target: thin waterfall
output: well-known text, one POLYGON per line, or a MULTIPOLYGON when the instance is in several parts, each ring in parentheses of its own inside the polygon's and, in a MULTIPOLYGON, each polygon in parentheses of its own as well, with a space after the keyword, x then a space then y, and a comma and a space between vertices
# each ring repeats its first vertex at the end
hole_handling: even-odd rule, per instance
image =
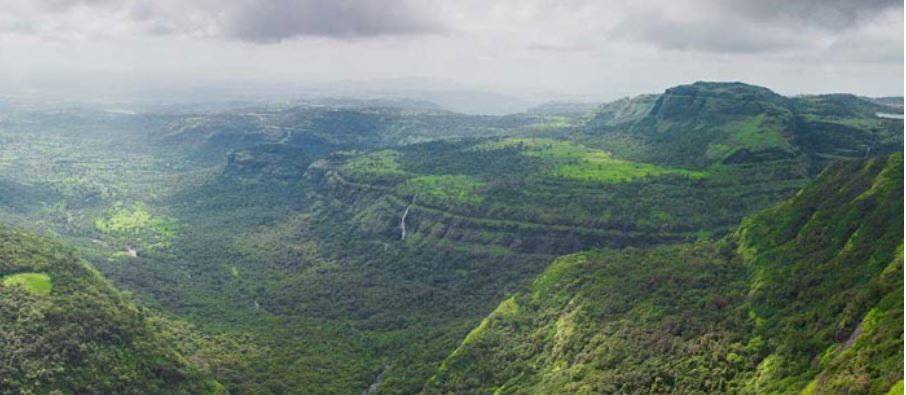
POLYGON ((405 208, 400 220, 401 240, 405 240, 406 234, 407 236, 406 222, 405 222, 408 215, 411 207, 415 200, 415 196, 414 194, 409 204, 405 208))

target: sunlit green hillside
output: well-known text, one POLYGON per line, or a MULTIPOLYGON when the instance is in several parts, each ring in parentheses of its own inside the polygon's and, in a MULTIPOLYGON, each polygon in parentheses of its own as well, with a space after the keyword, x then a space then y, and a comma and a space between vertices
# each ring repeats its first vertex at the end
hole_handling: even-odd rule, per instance
POLYGON ((859 393, 883 394, 902 386, 903 354, 903 183, 903 156, 896 155, 834 165, 789 201, 747 217, 734 235, 719 241, 661 247, 654 249, 597 250, 559 257, 523 291, 512 294, 476 326, 438 368, 428 385, 437 393, 859 393))

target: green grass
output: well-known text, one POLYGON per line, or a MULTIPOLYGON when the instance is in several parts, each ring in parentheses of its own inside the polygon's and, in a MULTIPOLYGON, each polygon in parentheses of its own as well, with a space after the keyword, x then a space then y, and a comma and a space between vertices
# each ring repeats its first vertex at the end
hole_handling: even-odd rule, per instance
POLYGON ((96 227, 100 230, 106 232, 117 232, 132 233, 137 232, 151 225, 152 221, 152 215, 142 206, 138 205, 130 208, 119 206, 112 209, 107 218, 96 221, 96 227))
POLYGON ((673 175, 684 176, 694 179, 700 179, 706 177, 708 173, 681 169, 657 166, 651 164, 624 160, 613 157, 610 153, 569 142, 550 139, 534 138, 512 138, 504 140, 476 145, 473 149, 480 150, 490 150, 516 147, 520 149, 524 155, 536 157, 552 165, 546 174, 553 177, 584 181, 603 183, 611 183, 628 182, 642 178, 673 175))
POLYGON ((830 123, 842 125, 857 129, 868 130, 883 128, 883 121, 876 118, 868 118, 870 119, 853 117, 830 116, 810 114, 805 114, 804 118, 808 121, 830 123))
POLYGON ((392 150, 381 150, 356 157, 344 163, 341 168, 350 173, 358 175, 404 175, 405 173, 402 169, 399 163, 399 153, 392 150))
POLYGON ((746 118, 740 121, 734 122, 726 126, 731 132, 730 136, 722 141, 709 144, 706 156, 713 159, 723 159, 741 149, 747 149, 753 151, 759 151, 769 149, 778 149, 791 152, 793 148, 783 135, 779 125, 773 124, 764 114, 760 115, 746 118))
POLYGON ((479 191, 485 184, 472 177, 461 175, 431 175, 411 178, 401 185, 398 189, 399 193, 410 195, 417 195, 417 200, 422 200, 435 201, 444 203, 467 204, 479 204, 483 199, 479 191))
POLYGON ((535 280, 532 287, 535 292, 536 296, 545 295, 552 296, 552 290, 557 286, 564 274, 568 272, 577 266, 586 262, 589 258, 589 254, 585 252, 573 254, 559 257, 546 269, 544 273, 535 280))
POLYGON ((890 395, 899 395, 904 393, 904 383, 902 379, 892 386, 887 394, 890 395))
POLYGON ((106 212, 104 217, 95 221, 96 229, 106 234, 128 237, 147 235, 159 245, 165 245, 178 235, 179 225, 175 218, 166 216, 157 216, 150 213, 145 205, 140 203, 133 204, 130 208, 120 203, 116 203, 114 207, 106 212))
POLYGON ((539 123, 530 124, 526 129, 550 129, 567 128, 571 127, 576 126, 576 123, 571 119, 567 117, 554 115, 549 115, 545 116, 539 117, 539 123))
POLYGON ((4 276, 2 282, 4 286, 20 286, 29 292, 38 295, 49 295, 52 289, 51 279, 47 274, 41 273, 33 273, 20 273, 4 276))
POLYGON ((706 173, 657 166, 649 164, 622 160, 614 158, 609 154, 598 151, 591 151, 577 163, 571 164, 565 164, 558 166, 553 175, 570 179, 606 183, 627 182, 642 178, 672 175, 680 175, 695 179, 705 178, 706 173))
POLYGON ((779 130, 775 126, 765 122, 765 116, 763 114, 749 118, 735 125, 736 131, 735 138, 743 147, 753 149, 779 148, 787 150, 792 149, 779 130))

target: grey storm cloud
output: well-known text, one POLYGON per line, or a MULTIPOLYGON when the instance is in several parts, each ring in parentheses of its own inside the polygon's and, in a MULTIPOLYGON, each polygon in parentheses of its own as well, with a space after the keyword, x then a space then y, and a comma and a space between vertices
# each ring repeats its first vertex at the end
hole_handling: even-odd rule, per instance
POLYGON ((713 4, 728 12, 764 21, 797 22, 824 29, 835 30, 847 29, 887 11, 903 8, 903 0, 761 0, 757 1, 745 0, 733 0, 729 1, 719 1, 713 4))
POLYGON ((688 12, 685 18, 669 14, 659 7, 639 8, 627 14, 609 33, 610 37, 651 44, 661 49, 725 53, 758 53, 825 46, 834 41, 845 32, 860 27, 885 13, 898 10, 902 14, 903 0, 694 0, 683 3, 688 12))
POLYGON ((328 1, 306 0, 260 0, 256 1, 241 1, 228 8, 222 26, 224 35, 229 38, 262 43, 279 41, 299 36, 315 36, 345 38, 353 38, 392 35, 415 35, 433 33, 443 30, 441 24, 416 3, 403 1, 387 3, 370 0, 340 0, 328 1))
MULTIPOLYGON (((97 11, 98 18, 119 18, 136 26, 136 31, 158 35, 190 35, 258 43, 269 43, 309 36, 349 39, 385 36, 422 35, 445 31, 443 23, 431 12, 430 3, 416 0, 398 0, 390 2, 371 0, 133 0, 10 0, 12 5, 0 3, 0 15, 6 10, 8 14, 24 16, 32 24, 49 20, 48 26, 60 26, 51 19, 81 10, 97 11)), ((78 26, 71 26, 72 30, 78 31, 78 26)))
POLYGON ((482 89, 524 93, 553 92, 611 97, 658 90, 677 83, 700 79, 739 80, 771 86, 788 93, 842 91, 884 95, 902 94, 903 68, 903 0, 334 0, 0 0, 0 95, 14 91, 68 95, 68 88, 90 97, 107 92, 180 90, 185 85, 216 89, 224 84, 258 86, 265 90, 328 81, 436 78, 482 89))
POLYGON ((756 29, 745 24, 715 23, 692 23, 670 20, 658 13, 649 13, 642 15, 635 15, 622 21, 612 33, 614 37, 636 41, 651 43, 660 48, 671 50, 685 50, 730 53, 753 53, 794 48, 805 44, 802 37, 785 34, 774 34, 763 29, 756 29))
POLYGON ((107 6, 120 5, 124 2, 120 0, 38 0, 33 2, 42 8, 49 11, 65 11, 77 6, 107 6))
MULTIPOLYGON (((5 30, 22 34, 48 32, 64 37, 67 31, 82 37, 83 20, 63 18, 87 9, 98 11, 95 16, 100 22, 115 18, 134 33, 158 36, 178 35, 265 44, 305 37, 322 37, 342 39, 361 39, 390 36, 420 36, 439 33, 454 33, 463 29, 440 11, 444 7, 456 9, 460 3, 465 14, 481 18, 493 6, 480 3, 419 0, 71 0, 3 0, 0 4, 0 35, 5 30), (2 17, 8 4, 13 4, 12 11, 4 13, 18 17, 2 17), (68 22, 61 24, 55 18, 68 22)), ((506 8, 516 14, 525 9, 537 8, 539 17, 537 29, 544 29, 545 17, 563 11, 578 13, 590 7, 605 15, 616 10, 619 17, 615 23, 601 25, 597 29, 608 39, 650 44, 662 49, 730 53, 757 53, 812 47, 832 42, 837 34, 870 22, 875 17, 891 10, 903 10, 903 0, 688 0, 675 2, 619 0, 505 1, 499 0, 492 5, 506 8)), ((568 38, 558 45, 566 48, 576 47, 568 38)), ((556 37, 561 33, 551 30, 550 37, 556 37)), ((508 21, 500 20, 501 29, 508 21)), ((106 26, 104 22, 89 26, 106 26)))

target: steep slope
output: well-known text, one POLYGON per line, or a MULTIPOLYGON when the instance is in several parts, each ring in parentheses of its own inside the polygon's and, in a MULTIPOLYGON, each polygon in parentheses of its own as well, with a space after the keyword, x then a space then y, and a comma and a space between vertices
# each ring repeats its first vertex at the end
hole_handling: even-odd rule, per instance
POLYGON ((7 393, 176 393, 193 394, 222 392, 218 382, 209 380, 178 353, 171 339, 164 337, 159 326, 163 324, 146 311, 135 306, 67 247, 5 227, 0 227, 0 392, 7 393))
POLYGON ((620 252, 604 251, 574 254, 559 258, 533 282, 531 288, 506 300, 463 340, 461 344, 440 366, 428 385, 428 393, 486 394, 491 393, 664 393, 674 391, 684 393, 716 393, 728 391, 727 380, 738 371, 737 361, 726 359, 730 352, 740 353, 745 317, 733 313, 732 305, 738 304, 745 294, 743 264, 710 244, 694 246, 663 247, 650 251, 631 249, 620 252))
MULTIPOLYGON (((879 118, 878 113, 891 112, 891 107, 851 95, 824 95, 787 98, 761 87, 741 83, 697 82, 667 89, 662 95, 652 97, 657 99, 644 116, 628 117, 627 122, 613 122, 615 108, 620 109, 619 103, 603 107, 585 125, 588 143, 628 159, 686 168, 699 169, 719 164, 757 163, 778 168, 804 166, 814 172, 819 171, 828 159, 843 157, 861 158, 874 149, 875 153, 894 152, 902 145, 902 120, 879 118)), ((625 102, 636 103, 634 108, 642 108, 642 97, 625 102)))
POLYGON ((506 300, 463 340, 459 348, 447 357, 427 386, 429 393, 705 393, 726 392, 749 393, 883 393, 902 380, 903 158, 899 155, 835 164, 792 200, 747 218, 734 236, 723 242, 661 247, 651 250, 595 251, 560 257, 525 290, 506 300))
POLYGON ((744 153, 757 154, 761 160, 780 159, 789 159, 797 154, 795 143, 795 117, 791 110, 787 99, 765 88, 738 83, 698 82, 694 84, 670 88, 660 95, 647 114, 634 122, 620 126, 600 129, 600 125, 591 122, 589 134, 603 134, 601 141, 605 149, 624 155, 631 159, 690 168, 702 168, 744 153))
POLYGON ((598 106, 586 124, 586 127, 592 129, 631 123, 638 121, 648 115, 659 99, 660 95, 646 94, 630 98, 624 98, 598 106))
POLYGON ((863 161, 845 162, 830 168, 813 184, 787 203, 747 218, 738 230, 739 250, 750 268, 749 314, 756 326, 754 336, 764 339, 766 345, 756 375, 749 380, 747 388, 759 392, 781 392, 799 388, 813 378, 813 393, 881 393, 902 376, 903 279, 903 155, 897 154, 863 161))

